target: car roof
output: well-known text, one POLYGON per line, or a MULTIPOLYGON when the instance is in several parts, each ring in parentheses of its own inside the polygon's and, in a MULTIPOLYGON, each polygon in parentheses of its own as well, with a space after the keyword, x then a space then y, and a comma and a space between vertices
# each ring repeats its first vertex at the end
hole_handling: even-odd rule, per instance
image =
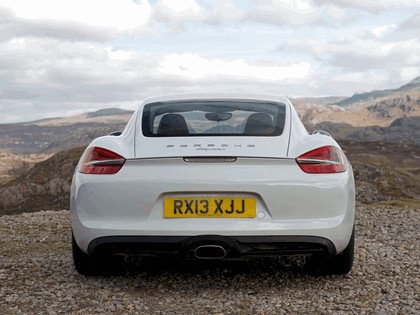
POLYGON ((148 98, 144 100, 143 104, 147 104, 156 102, 177 101, 187 100, 191 101, 208 100, 244 100, 263 101, 276 102, 287 103, 291 102, 285 96, 265 94, 234 93, 217 93, 190 93, 188 94, 174 94, 157 96, 148 98))

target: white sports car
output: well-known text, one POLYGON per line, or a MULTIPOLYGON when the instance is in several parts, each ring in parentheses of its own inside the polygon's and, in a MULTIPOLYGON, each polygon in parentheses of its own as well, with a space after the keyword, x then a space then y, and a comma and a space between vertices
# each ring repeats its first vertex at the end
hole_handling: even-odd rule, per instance
POLYGON ((325 274, 346 274, 352 269, 354 248, 355 188, 351 165, 335 140, 324 131, 308 134, 290 101, 284 97, 237 95, 177 95, 146 99, 134 114, 123 131, 95 139, 85 150, 74 174, 71 192, 71 212, 74 264, 79 274, 94 275, 116 267, 125 255, 154 255, 160 257, 167 255, 181 259, 225 259, 283 255, 307 255, 308 266, 325 274))

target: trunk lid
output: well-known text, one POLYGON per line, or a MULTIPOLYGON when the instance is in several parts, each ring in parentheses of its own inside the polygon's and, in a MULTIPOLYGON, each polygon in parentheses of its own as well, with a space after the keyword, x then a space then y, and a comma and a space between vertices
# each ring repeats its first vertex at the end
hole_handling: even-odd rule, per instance
POLYGON ((254 157, 283 158, 287 157, 289 137, 288 129, 280 136, 274 137, 187 137, 157 138, 137 137, 135 144, 135 158, 182 157, 230 156, 235 157, 254 157))

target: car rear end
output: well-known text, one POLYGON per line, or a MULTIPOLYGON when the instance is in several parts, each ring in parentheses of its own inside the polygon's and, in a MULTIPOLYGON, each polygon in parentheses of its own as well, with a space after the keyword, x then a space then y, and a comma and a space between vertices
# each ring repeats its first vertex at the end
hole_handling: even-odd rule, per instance
POLYGON ((321 135, 308 136, 288 99, 234 98, 204 98, 194 99, 190 98, 147 100, 135 114, 122 135, 98 138, 88 147, 78 166, 73 179, 71 203, 72 226, 76 244, 87 255, 110 254, 171 255, 182 258, 236 258, 253 256, 303 254, 331 257, 345 250, 351 237, 354 220, 354 184, 350 164, 333 138, 321 135))

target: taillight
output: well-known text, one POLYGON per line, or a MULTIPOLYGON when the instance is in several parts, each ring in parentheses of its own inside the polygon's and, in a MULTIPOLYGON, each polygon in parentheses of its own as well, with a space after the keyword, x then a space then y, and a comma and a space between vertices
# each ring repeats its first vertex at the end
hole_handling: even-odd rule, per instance
POLYGON ((346 166, 344 154, 339 148, 331 146, 325 146, 310 151, 303 154, 296 158, 296 162, 303 171, 307 173, 338 173, 346 171, 347 167, 346 166))
POLYGON ((80 173, 91 174, 115 174, 121 169, 125 162, 125 158, 118 154, 112 151, 99 147, 91 147, 86 153, 80 169, 80 173))

